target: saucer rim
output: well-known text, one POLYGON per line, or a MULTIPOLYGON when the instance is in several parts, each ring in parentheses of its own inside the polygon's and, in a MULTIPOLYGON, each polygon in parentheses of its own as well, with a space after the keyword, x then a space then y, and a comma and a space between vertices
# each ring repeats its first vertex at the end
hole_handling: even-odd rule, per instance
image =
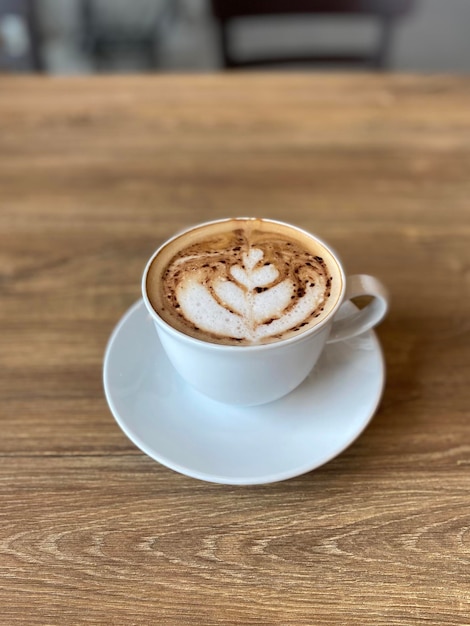
MULTIPOLYGON (((270 484, 291 479, 313 471, 326 464, 341 454, 359 438, 371 422, 381 401, 385 385, 386 373, 384 354, 380 343, 373 329, 369 330, 362 334, 371 338, 381 367, 377 374, 380 378, 378 382, 371 408, 367 411, 358 428, 333 451, 320 458, 316 457, 315 461, 285 471, 246 477, 236 477, 199 471, 176 462, 157 452, 128 426, 128 421, 121 416, 114 402, 107 379, 108 367, 110 361, 112 348, 122 329, 133 315, 142 308, 144 312, 147 312, 143 298, 140 298, 125 311, 114 328, 107 342, 104 354, 103 365, 103 382, 105 397, 112 415, 120 428, 132 443, 145 454, 162 465, 182 475, 213 484, 220 484, 236 486, 244 486, 270 484)), ((346 306, 357 308, 352 302, 346 302, 346 306)), ((281 398, 272 402, 273 406, 286 398, 281 398)), ((223 403, 218 403, 221 407, 228 406, 223 403)), ((236 409, 243 410, 243 406, 236 409)))

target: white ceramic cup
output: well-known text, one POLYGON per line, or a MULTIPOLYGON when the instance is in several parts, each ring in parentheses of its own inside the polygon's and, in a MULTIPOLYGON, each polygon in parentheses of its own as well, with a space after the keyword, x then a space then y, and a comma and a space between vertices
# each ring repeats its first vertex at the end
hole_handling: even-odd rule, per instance
MULTIPOLYGON (((296 336, 266 344, 254 345, 222 345, 194 338, 175 329, 159 316, 152 306, 147 293, 147 274, 154 259, 168 244, 193 229, 179 233, 162 245, 151 257, 144 271, 142 282, 142 292, 145 305, 154 322, 162 346, 175 369, 187 383, 212 399, 229 404, 249 406, 267 403, 286 395, 302 383, 315 365, 326 343, 341 341, 368 331, 382 320, 388 309, 388 291, 378 279, 368 275, 353 275, 346 278, 339 257, 322 241, 313 235, 295 226, 284 224, 294 231, 315 241, 333 257, 342 280, 341 293, 329 314, 317 324, 296 336), (353 309, 346 317, 336 315, 343 302, 359 296, 372 296, 372 300, 362 309, 353 309)), ((283 224, 274 220, 262 220, 269 223, 283 224)), ((211 225, 224 219, 206 223, 211 225)), ((202 224, 192 228, 201 228, 202 224)))

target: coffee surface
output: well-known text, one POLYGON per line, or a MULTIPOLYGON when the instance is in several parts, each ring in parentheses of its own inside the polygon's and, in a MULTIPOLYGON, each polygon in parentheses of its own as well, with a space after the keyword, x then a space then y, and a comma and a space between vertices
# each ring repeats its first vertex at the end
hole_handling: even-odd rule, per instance
POLYGON ((193 231, 174 240, 164 254, 159 254, 151 266, 147 278, 147 292, 153 307, 160 316, 176 329, 202 340, 231 345, 248 345, 266 343, 290 337, 317 323, 332 306, 332 286, 334 278, 316 241, 300 235, 292 228, 275 226, 270 221, 253 220, 233 220, 193 231))

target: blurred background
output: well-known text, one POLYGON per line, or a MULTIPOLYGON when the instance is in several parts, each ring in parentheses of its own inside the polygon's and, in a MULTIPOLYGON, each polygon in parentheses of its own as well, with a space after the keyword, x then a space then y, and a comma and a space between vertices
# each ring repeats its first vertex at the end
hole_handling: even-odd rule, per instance
POLYGON ((154 72, 206 72, 241 68, 268 69, 357 70, 370 69, 413 72, 468 72, 470 68, 470 0, 157 0, 0 0, 0 72, 22 72, 39 71, 50 74, 131 73, 154 72))

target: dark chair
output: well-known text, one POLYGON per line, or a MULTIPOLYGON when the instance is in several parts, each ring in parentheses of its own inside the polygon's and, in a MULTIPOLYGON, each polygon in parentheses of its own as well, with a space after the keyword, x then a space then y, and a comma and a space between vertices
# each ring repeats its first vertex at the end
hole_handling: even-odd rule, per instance
POLYGON ((158 60, 159 46, 164 34, 173 21, 176 13, 176 4, 171 0, 151 1, 134 5, 126 0, 112 0, 108 6, 108 11, 113 17, 111 25, 102 13, 101 3, 96 0, 80 0, 84 38, 83 42, 85 50, 92 60, 98 67, 120 52, 133 53, 137 52, 141 57, 146 59, 146 66, 153 68, 158 66, 158 60), (139 24, 128 24, 126 17, 130 8, 135 11, 141 11, 137 15, 139 24))
POLYGON ((225 68, 242 68, 291 63, 306 63, 316 65, 336 64, 346 66, 360 66, 378 69, 386 69, 392 40, 393 29, 397 20, 409 12, 413 4, 413 0, 211 0, 212 12, 220 27, 220 41, 223 64, 225 68), (295 55, 285 55, 259 56, 249 59, 242 59, 235 53, 231 34, 232 23, 241 18, 247 18, 267 16, 288 16, 345 16, 377 19, 380 31, 377 43, 373 49, 363 52, 341 50, 333 54, 321 52, 295 55))
POLYGON ((43 61, 41 51, 41 44, 37 17, 35 9, 34 0, 0 0, 0 71, 15 72, 38 72, 43 70, 43 61))

